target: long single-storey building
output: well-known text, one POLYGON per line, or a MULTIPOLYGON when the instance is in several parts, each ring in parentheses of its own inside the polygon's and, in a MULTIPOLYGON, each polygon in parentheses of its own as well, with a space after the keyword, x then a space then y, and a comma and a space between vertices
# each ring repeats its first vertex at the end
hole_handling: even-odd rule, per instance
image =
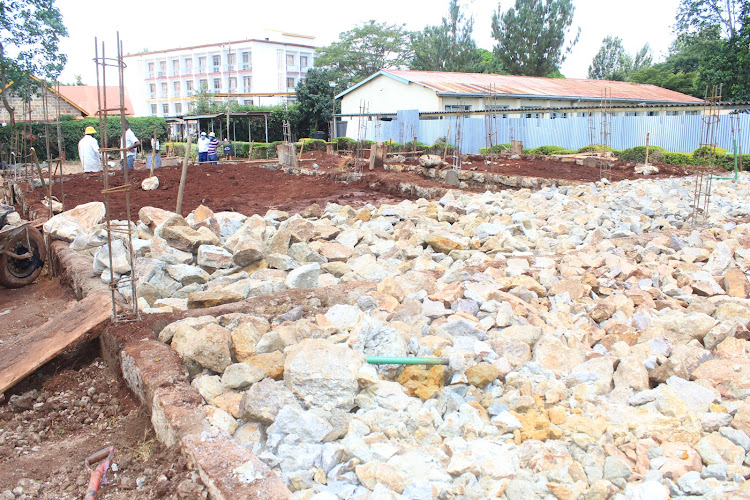
POLYGON ((341 117, 360 115, 363 108, 368 114, 386 115, 395 114, 398 110, 417 109, 422 114, 437 113, 441 114, 489 111, 506 112, 517 117, 528 115, 528 118, 567 118, 572 112, 579 116, 586 116, 587 109, 576 110, 575 108, 599 109, 605 96, 614 114, 629 116, 645 116, 699 114, 705 103, 702 99, 652 85, 627 82, 586 79, 565 79, 491 74, 398 70, 381 70, 336 96, 341 102, 341 117))

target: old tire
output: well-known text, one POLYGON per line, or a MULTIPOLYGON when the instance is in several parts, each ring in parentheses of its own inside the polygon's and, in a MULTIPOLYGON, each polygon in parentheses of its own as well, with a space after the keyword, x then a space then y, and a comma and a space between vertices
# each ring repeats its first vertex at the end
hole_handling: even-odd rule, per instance
POLYGON ((43 269, 46 252, 43 236, 38 230, 32 227, 27 227, 26 230, 21 231, 6 242, 5 247, 8 251, 21 255, 30 252, 33 256, 26 259, 15 259, 4 254, 0 254, 0 285, 9 288, 17 288, 25 286, 33 282, 39 275, 43 269))

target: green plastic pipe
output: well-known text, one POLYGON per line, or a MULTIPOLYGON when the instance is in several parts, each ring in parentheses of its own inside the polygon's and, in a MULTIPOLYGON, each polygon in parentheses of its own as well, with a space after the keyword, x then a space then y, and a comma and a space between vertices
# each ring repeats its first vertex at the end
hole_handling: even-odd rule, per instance
POLYGON ((448 358, 430 358, 408 357, 393 357, 371 356, 367 356, 366 361, 371 364, 394 364, 417 365, 448 365, 448 358))
POLYGON ((734 176, 711 176, 710 179, 721 180, 731 180, 738 181, 738 163, 737 142, 735 137, 734 142, 734 176))

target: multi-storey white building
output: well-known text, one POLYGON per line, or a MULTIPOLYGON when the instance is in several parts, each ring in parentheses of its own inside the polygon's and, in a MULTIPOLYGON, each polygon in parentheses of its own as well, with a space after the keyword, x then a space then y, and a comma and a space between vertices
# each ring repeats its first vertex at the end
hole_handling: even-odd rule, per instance
POLYGON ((220 100, 234 99, 241 104, 264 105, 275 105, 293 101, 295 88, 298 82, 304 79, 308 69, 313 66, 315 46, 314 37, 280 32, 265 32, 268 37, 140 53, 125 56, 128 67, 125 73, 126 85, 130 94, 136 116, 154 116, 169 117, 186 115, 197 92, 204 88, 217 95, 220 100))

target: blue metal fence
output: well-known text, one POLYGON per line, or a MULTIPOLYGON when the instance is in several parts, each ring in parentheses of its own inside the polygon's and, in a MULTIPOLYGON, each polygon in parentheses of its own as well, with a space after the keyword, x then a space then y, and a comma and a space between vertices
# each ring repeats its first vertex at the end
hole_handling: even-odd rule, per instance
MULTIPOLYGON (((366 139, 380 141, 392 140, 402 144, 411 142, 415 136, 421 143, 432 144, 438 140, 448 137, 448 142, 456 145, 456 130, 461 129, 460 149, 462 153, 477 153, 479 149, 487 146, 487 120, 483 116, 463 117, 446 116, 441 119, 420 119, 417 110, 399 110, 396 119, 389 121, 367 120, 366 139)), ((650 145, 660 146, 671 152, 691 152, 699 147, 703 117, 699 115, 680 115, 676 116, 616 116, 611 118, 609 145, 615 149, 621 150, 645 144, 646 134, 650 133, 650 145)), ((534 148, 546 145, 555 145, 575 149, 591 144, 591 133, 593 129, 593 144, 601 144, 600 116, 594 114, 593 123, 589 117, 549 118, 504 118, 499 114, 495 119, 496 136, 492 143, 509 143, 511 138, 522 141, 525 148, 534 148)), ((742 151, 750 154, 750 138, 746 132, 750 127, 750 114, 739 114, 739 129, 733 132, 729 115, 721 115, 717 127, 716 142, 719 147, 732 151, 735 137, 742 151)), ((356 116, 349 125, 349 130, 356 130, 356 116)))

